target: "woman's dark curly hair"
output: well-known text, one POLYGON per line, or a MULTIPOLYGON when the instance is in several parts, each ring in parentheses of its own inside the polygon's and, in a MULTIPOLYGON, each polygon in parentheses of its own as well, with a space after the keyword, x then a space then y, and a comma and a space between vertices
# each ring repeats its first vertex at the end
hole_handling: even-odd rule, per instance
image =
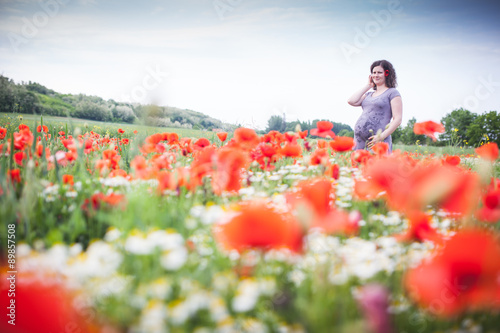
MULTIPOLYGON (((375 66, 381 66, 384 70, 384 72, 388 71, 388 76, 386 76, 386 84, 388 88, 395 88, 397 85, 397 76, 392 64, 386 60, 378 60, 373 63, 370 68, 370 73, 372 73, 375 66)), ((376 90, 377 87, 375 85, 374 89, 376 90)))

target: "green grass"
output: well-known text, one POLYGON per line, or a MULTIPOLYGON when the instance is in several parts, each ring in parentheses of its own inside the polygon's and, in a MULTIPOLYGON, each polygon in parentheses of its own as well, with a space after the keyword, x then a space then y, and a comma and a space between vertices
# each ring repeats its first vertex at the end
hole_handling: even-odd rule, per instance
POLYGON ((399 149, 404 152, 404 151, 423 154, 423 155, 434 154, 438 156, 447 155, 458 155, 458 156, 471 154, 472 156, 474 153, 474 149, 475 148, 446 146, 442 147, 431 146, 421 145, 411 145, 393 144, 393 150, 399 149))
MULTIPOLYGON (((177 133, 182 137, 188 137, 197 138, 206 137, 212 141, 216 140, 216 133, 209 131, 181 128, 157 127, 138 124, 103 122, 84 119, 52 116, 43 116, 43 124, 56 129, 56 132, 68 129, 73 129, 80 128, 83 133, 91 130, 98 133, 103 134, 107 133, 116 136, 117 130, 121 128, 125 131, 125 136, 130 136, 136 129, 141 136, 147 136, 156 133, 173 132, 177 133)), ((0 113, 0 126, 18 126, 18 124, 23 123, 31 127, 35 125, 40 125, 42 117, 38 115, 13 113, 0 113)))

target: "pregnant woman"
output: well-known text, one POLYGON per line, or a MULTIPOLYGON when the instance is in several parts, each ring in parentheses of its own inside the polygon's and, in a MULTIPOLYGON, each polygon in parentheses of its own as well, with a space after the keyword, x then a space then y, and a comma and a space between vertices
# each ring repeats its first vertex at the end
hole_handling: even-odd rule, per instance
POLYGON ((348 99, 348 103, 353 106, 362 106, 362 113, 355 125, 354 131, 355 149, 370 149, 375 143, 382 142, 388 143, 389 147, 389 152, 392 152, 392 142, 391 135, 401 123, 402 119, 402 99, 397 89, 395 89, 397 84, 395 71, 391 63, 385 60, 374 61, 370 68, 371 74, 368 79, 368 83, 360 90, 354 94, 348 99))

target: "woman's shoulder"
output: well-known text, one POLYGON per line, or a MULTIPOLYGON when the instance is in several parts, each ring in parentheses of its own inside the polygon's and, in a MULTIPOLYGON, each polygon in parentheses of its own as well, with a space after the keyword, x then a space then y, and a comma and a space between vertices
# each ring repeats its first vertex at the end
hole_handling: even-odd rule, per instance
POLYGON ((387 95, 390 97, 391 101, 394 97, 401 96, 401 95, 397 89, 395 88, 388 88, 387 95))

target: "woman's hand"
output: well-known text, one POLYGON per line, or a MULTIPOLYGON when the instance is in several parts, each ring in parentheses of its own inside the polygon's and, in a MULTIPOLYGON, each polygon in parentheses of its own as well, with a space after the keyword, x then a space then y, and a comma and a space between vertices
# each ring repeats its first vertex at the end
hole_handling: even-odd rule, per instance
POLYGON ((369 150, 370 149, 377 143, 385 141, 384 140, 382 136, 382 133, 378 133, 374 135, 370 137, 369 136, 368 142, 366 146, 369 150))
POLYGON ((375 84, 372 78, 372 76, 370 73, 368 80, 368 86, 369 84, 370 88, 374 88, 375 86, 375 84))

